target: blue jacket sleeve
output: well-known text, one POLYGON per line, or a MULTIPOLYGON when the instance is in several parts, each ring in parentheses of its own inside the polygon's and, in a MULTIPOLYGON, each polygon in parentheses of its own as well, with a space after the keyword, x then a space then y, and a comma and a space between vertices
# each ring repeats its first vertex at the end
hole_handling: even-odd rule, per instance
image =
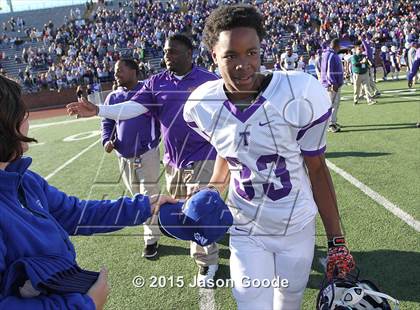
POLYGON ((8 309, 31 310, 54 310, 62 310, 66 309, 71 310, 95 310, 96 308, 93 301, 90 297, 86 295, 79 294, 73 293, 75 294, 57 295, 42 295, 34 298, 30 298, 26 299, 13 296, 4 296, 0 295, 0 309, 8 309))
POLYGON ((134 226, 139 225, 146 221, 151 215, 151 208, 148 196, 137 195, 132 198, 126 197, 121 197, 116 200, 79 200, 77 197, 69 196, 50 185, 43 179, 43 189, 47 199, 50 213, 70 235, 90 235, 96 233, 100 233, 109 232, 121 229, 127 226, 134 226))
MULTIPOLYGON (((101 121, 101 129, 102 145, 105 145, 106 142, 112 139, 113 139, 112 134, 113 131, 116 124, 115 120, 108 119, 104 117, 101 121)), ((107 97, 104 103, 105 105, 109 105, 113 102, 112 98, 113 94, 112 93, 107 96, 107 97)))
MULTIPOLYGON (((25 299, 14 296, 4 296, 2 291, 0 293, 0 309, 13 309, 26 310, 57 309, 62 310, 66 309, 71 310, 77 309, 84 310, 95 310, 95 306, 93 300, 87 295, 72 293, 74 294, 58 295, 54 294, 46 296, 44 294, 37 297, 25 299)), ((1 284, 3 274, 6 269, 5 254, 6 256, 6 247, 0 230, 0 282, 1 284)))

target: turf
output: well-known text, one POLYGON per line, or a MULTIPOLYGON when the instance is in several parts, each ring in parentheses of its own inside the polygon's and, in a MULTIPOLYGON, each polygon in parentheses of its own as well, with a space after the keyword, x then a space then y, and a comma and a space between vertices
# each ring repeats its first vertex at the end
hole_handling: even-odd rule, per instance
MULTIPOLYGON (((378 86, 382 92, 377 105, 367 106, 362 100, 359 106, 352 106, 352 89, 344 86, 338 121, 343 127, 342 132, 328 135, 327 159, 334 163, 414 217, 420 219, 419 153, 420 129, 414 127, 420 119, 420 89, 406 92, 406 82, 380 82, 378 86), (404 92, 391 92, 395 90, 404 90, 404 92)), ((401 300, 401 309, 420 309, 420 286, 417 277, 420 273, 420 244, 419 233, 386 210, 340 176, 332 172, 342 219, 349 245, 364 278, 373 279, 383 291, 401 300)), ((132 284, 133 277, 140 275, 147 279, 152 276, 182 276, 187 285, 192 280, 197 271, 194 263, 190 257, 188 243, 165 238, 161 239, 159 260, 149 261, 141 258, 142 243, 142 228, 136 227, 122 230, 116 233, 89 237, 73 237, 80 265, 95 271, 105 264, 110 270, 111 293, 106 309, 198 309, 198 289, 185 287, 148 288, 149 280, 144 288, 135 288, 132 284)), ((92 199, 115 198, 125 193, 125 189, 120 181, 116 157, 112 154, 104 154, 100 142, 50 178, 49 182, 69 194, 92 199)), ((31 134, 44 145, 32 146, 28 154, 34 158, 32 169, 45 177, 99 139, 99 135, 79 141, 63 142, 64 137, 99 130, 99 119, 93 120, 52 125, 47 127, 31 129, 31 134)), ((302 309, 315 309, 315 300, 322 278, 322 268, 318 260, 325 255, 325 238, 322 226, 318 218, 316 251, 312 270, 302 309)), ((219 288, 215 291, 216 309, 235 309, 235 303, 229 288, 219 288)), ((217 278, 229 278, 229 260, 228 237, 220 242, 220 267, 217 278)), ((32 124, 50 123, 71 119, 66 117, 44 120, 36 120, 32 124)), ((162 177, 161 186, 165 185, 162 177)))

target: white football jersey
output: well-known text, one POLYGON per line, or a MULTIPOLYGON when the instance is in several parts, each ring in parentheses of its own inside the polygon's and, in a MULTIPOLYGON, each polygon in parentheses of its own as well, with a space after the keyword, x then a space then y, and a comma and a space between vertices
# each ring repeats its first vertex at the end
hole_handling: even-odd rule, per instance
POLYGON ((222 79, 205 83, 194 90, 184 108, 184 118, 188 124, 212 144, 220 156, 228 161, 231 174, 228 203, 237 225, 252 224, 254 234, 269 234, 284 235, 299 231, 314 218, 317 211, 303 159, 303 155, 314 156, 324 153, 326 146, 326 131, 331 110, 331 103, 327 92, 316 79, 308 74, 300 72, 278 72, 274 72, 270 83, 251 105, 242 111, 229 101, 224 91, 222 79))
POLYGON ((296 66, 296 62, 298 61, 298 56, 296 53, 292 53, 291 57, 290 55, 289 57, 286 52, 281 55, 281 61, 284 62, 283 67, 284 67, 288 70, 295 70, 296 66))

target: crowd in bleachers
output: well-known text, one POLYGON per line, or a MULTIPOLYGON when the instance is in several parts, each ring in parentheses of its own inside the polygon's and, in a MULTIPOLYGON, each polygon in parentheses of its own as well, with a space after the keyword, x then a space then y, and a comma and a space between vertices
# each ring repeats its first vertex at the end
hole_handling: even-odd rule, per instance
MULTIPOLYGON (((14 61, 27 63, 26 69, 19 72, 19 79, 27 90, 56 89, 75 85, 109 81, 113 80, 113 69, 115 61, 123 55, 128 55, 140 62, 143 79, 161 68, 146 62, 146 54, 152 58, 162 58, 165 38, 177 32, 186 33, 192 38, 195 48, 195 62, 216 71, 211 59, 202 42, 202 32, 205 20, 211 10, 222 3, 235 3, 240 1, 197 0, 185 2, 176 1, 160 2, 148 0, 120 2, 118 6, 110 7, 102 3, 96 7, 90 6, 92 11, 90 19, 81 19, 80 12, 75 12, 60 25, 46 24, 43 29, 25 28, 28 40, 42 42, 42 47, 18 49, 14 61)), ((372 46, 378 50, 383 46, 388 46, 390 53, 392 45, 399 58, 405 59, 406 45, 419 39, 420 19, 420 5, 410 0, 384 0, 380 1, 366 0, 353 1, 349 0, 323 1, 304 0, 300 1, 276 0, 278 1, 247 1, 257 5, 265 17, 266 28, 268 33, 262 44, 262 59, 266 62, 278 63, 287 43, 299 57, 301 70, 323 47, 323 43, 335 37, 350 43, 365 35, 371 38, 372 46)), ((22 19, 17 18, 8 24, 16 29, 27 24, 22 19)), ((0 37, 0 45, 9 44, 17 45, 4 34, 0 37)))
POLYGON ((11 17, 9 20, 2 23, 2 30, 5 32, 9 30, 13 32, 16 31, 23 31, 24 27, 25 27, 25 23, 24 19, 18 16, 19 17, 11 17))

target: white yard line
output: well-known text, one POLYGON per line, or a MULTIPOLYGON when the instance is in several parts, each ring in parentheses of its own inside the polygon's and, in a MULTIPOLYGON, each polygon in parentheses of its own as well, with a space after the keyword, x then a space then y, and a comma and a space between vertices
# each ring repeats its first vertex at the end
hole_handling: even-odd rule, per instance
POLYGON ((216 305, 214 295, 214 291, 213 289, 199 288, 199 310, 212 310, 216 309, 216 305))
POLYGON ((326 160, 328 167, 333 171, 338 174, 353 185, 359 189, 368 196, 380 205, 402 220, 418 232, 420 232, 420 222, 415 219, 409 214, 399 208, 394 204, 378 193, 373 190, 367 186, 342 169, 338 167, 331 162, 326 160))
MULTIPOLYGON (((408 91, 404 91, 398 90, 400 91, 381 91, 381 96, 377 97, 379 98, 386 97, 394 97, 400 95, 410 95, 414 97, 420 96, 420 94, 418 94, 415 92, 408 91)), ((351 91, 345 91, 341 92, 341 94, 346 96, 351 95, 353 95, 353 92, 351 91)))
POLYGON ((54 176, 59 172, 77 159, 92 148, 102 140, 99 139, 80 152, 76 155, 67 161, 47 176, 44 178, 47 180, 54 176))
MULTIPOLYGON (((399 99, 400 98, 410 100, 415 100, 419 98, 417 96, 409 97, 404 97, 404 95, 409 95, 417 91, 414 89, 398 89, 396 90, 389 90, 381 91, 381 95, 379 98, 390 98, 394 97, 399 99), (401 95, 396 97, 395 94, 401 95)), ((343 91, 342 94, 345 95, 341 97, 340 100, 345 101, 353 99, 353 97, 347 96, 352 94, 352 92, 350 91, 343 91)))
POLYGON ((418 99, 420 100, 420 97, 416 97, 414 98, 410 97, 406 97, 400 96, 402 97, 397 97, 399 98, 406 99, 410 101, 413 101, 411 100, 415 99, 413 100, 418 99))
POLYGON ((101 119, 98 117, 94 117, 90 118, 86 118, 74 119, 70 120, 62 121, 47 123, 30 125, 30 129, 44 128, 56 125, 71 124, 71 123, 84 122, 95 119, 101 119))
MULTIPOLYGON (((393 96, 381 95, 378 100, 380 104, 380 99, 382 98, 386 98, 388 99, 393 97, 397 99, 405 99, 411 102, 411 101, 420 100, 420 97, 409 97, 399 96, 397 97, 393 96)), ((353 97, 348 97, 344 96, 339 99, 342 101, 352 101, 353 99, 353 97)), ((365 100, 365 98, 360 98, 361 100, 365 100)), ((397 100, 396 102, 402 102, 397 100)))
POLYGON ((408 89, 402 89, 388 90, 384 90, 383 93, 405 93, 403 92, 411 93, 416 92, 416 89, 412 88, 414 89, 410 89, 406 88, 408 89))

